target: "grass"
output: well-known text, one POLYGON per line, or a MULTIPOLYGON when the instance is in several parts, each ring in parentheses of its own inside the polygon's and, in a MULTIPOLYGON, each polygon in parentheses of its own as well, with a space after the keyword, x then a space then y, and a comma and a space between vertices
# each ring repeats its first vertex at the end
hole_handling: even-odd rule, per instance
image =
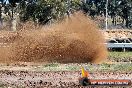
POLYGON ((102 63, 104 64, 94 65, 95 64, 89 65, 91 64, 85 65, 85 68, 89 70, 90 72, 103 71, 111 71, 124 72, 132 72, 132 63, 120 63, 112 64, 102 63))
POLYGON ((50 64, 45 64, 44 67, 58 67, 60 65, 57 63, 48 63, 50 64))
POLYGON ((108 59, 109 59, 113 62, 132 62, 132 52, 109 52, 109 54, 108 59))
POLYGON ((132 52, 109 52, 109 57, 112 58, 125 58, 123 57, 127 58, 131 58, 130 57, 132 58, 132 52))
POLYGON ((127 72, 132 72, 132 63, 117 63, 115 64, 101 64, 99 67, 100 70, 103 71, 114 71, 127 72))
POLYGON ((83 64, 79 65, 81 64, 59 64, 58 62, 58 64, 56 62, 55 64, 57 64, 57 65, 58 66, 55 65, 54 67, 54 64, 55 63, 51 63, 50 65, 45 65, 47 66, 44 65, 36 67, 32 67, 32 69, 30 70, 37 71, 80 71, 82 66, 84 67, 91 72, 102 71, 112 71, 127 72, 132 72, 132 63, 126 62, 128 63, 123 63, 109 64, 105 63, 101 64, 88 64, 90 63, 83 64))
POLYGON ((8 88, 6 84, 4 84, 0 83, 0 88, 8 88))
POLYGON ((115 71, 116 70, 119 71, 117 70, 122 71, 131 71, 132 73, 132 64, 131 64, 125 63, 127 64, 121 64, 113 66, 115 71))
MULTIPOLYGON (((132 63, 130 62, 125 62, 127 63, 120 62, 122 63, 117 63, 109 64, 105 63, 99 64, 92 64, 88 63, 82 64, 76 64, 78 63, 72 64, 73 63, 69 64, 65 64, 55 63, 56 64, 52 63, 49 64, 45 65, 47 64, 43 64, 32 66, 28 66, 21 68, 18 67, 17 71, 18 70, 23 70, 21 71, 25 70, 28 71, 26 70, 31 71, 38 71, 36 72, 41 71, 81 71, 81 67, 85 67, 88 71, 92 72, 101 71, 110 71, 125 72, 132 72, 132 63)), ((8 68, 6 69, 12 68, 17 69, 13 67, 15 66, 6 66, 5 69, 8 68)))

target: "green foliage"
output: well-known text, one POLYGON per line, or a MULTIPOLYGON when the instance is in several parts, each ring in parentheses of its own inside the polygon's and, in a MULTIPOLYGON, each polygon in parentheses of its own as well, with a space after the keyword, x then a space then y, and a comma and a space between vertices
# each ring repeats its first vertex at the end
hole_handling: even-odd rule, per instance
MULTIPOLYGON (((131 28, 132 26, 132 4, 131 0, 108 0, 109 1, 108 4, 108 15, 112 17, 110 18, 113 19, 112 23, 114 24, 112 25, 117 25, 117 22, 116 21, 118 20, 116 19, 118 15, 119 16, 123 19, 122 24, 125 22, 127 28, 131 28)), ((96 0, 92 2, 91 0, 87 0, 87 2, 85 3, 83 3, 82 7, 84 11, 84 12, 89 13, 90 13, 89 15, 93 17, 97 16, 95 15, 102 15, 100 16, 105 15, 106 15, 106 10, 105 12, 106 6, 106 2, 107 0, 96 0)))
MULTIPOLYGON (((27 22, 25 21, 32 20, 37 23, 42 24, 50 23, 63 18, 67 15, 69 15, 68 16, 74 12, 79 10, 83 10, 85 13, 89 15, 93 18, 94 18, 97 16, 105 16, 106 14, 106 2, 107 0, 86 0, 86 2, 79 0, 13 0, 8 0, 11 2, 5 5, 3 0, 1 0, 3 7, 5 7, 5 13, 7 13, 11 14, 12 7, 12 3, 15 3, 15 5, 13 8, 15 13, 19 13, 20 21, 27 22), (20 3, 18 4, 16 4, 16 1, 20 3)), ((117 25, 117 17, 120 17, 122 20, 122 24, 126 23, 125 24, 125 25, 127 28, 131 28, 132 26, 132 4, 131 0, 108 0, 108 15, 111 17, 113 26, 114 25, 117 25)))
POLYGON ((74 11, 75 9, 79 9, 79 4, 80 0, 71 0, 70 5, 69 2, 66 0, 39 0, 35 2, 29 2, 25 3, 25 1, 24 1, 20 3, 20 7, 22 7, 21 10, 23 14, 21 14, 21 17, 20 15, 22 21, 33 20, 33 21, 41 24, 45 24, 49 22, 52 22, 54 20, 62 19, 66 14, 68 11, 74 11))

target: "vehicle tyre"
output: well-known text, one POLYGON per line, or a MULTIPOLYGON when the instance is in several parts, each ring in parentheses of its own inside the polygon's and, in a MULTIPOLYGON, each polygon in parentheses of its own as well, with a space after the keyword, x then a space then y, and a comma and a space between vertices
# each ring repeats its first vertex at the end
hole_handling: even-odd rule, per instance
POLYGON ((79 82, 82 86, 86 86, 91 84, 90 79, 86 78, 88 77, 84 77, 80 79, 79 82))

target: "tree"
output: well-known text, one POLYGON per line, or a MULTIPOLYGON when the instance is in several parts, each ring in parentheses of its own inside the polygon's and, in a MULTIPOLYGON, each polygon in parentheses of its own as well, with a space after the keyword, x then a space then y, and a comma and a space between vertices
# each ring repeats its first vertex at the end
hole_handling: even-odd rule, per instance
POLYGON ((79 10, 80 9, 80 5, 81 1, 79 0, 67 0, 69 1, 65 0, 39 0, 32 2, 28 2, 27 0, 27 2, 24 7, 25 8, 20 8, 22 9, 21 11, 25 13, 22 16, 21 14, 21 19, 23 22, 29 20, 33 20, 33 21, 38 23, 41 24, 45 24, 51 22, 53 22, 55 20, 61 19, 66 15, 68 15, 72 13, 76 10, 79 10))
MULTIPOLYGON (((67 15, 69 16, 76 11, 81 10, 85 13, 89 15, 93 18, 96 18, 97 16, 101 16, 105 17, 106 15, 106 10, 105 6, 106 4, 106 0, 87 0, 83 1, 79 0, 9 0, 9 3, 5 4, 3 4, 4 2, 4 0, 0 0, 2 2, 2 6, 4 5, 5 10, 4 12, 9 14, 11 16, 13 22, 14 17, 12 17, 17 15, 15 14, 20 14, 18 15, 19 17, 21 22, 25 22, 31 20, 35 22, 36 23, 41 24, 45 24, 53 22, 57 20, 62 19, 67 15)), ((125 23, 126 27, 129 28, 131 27, 132 22, 131 18, 132 10, 131 0, 109 0, 108 5, 108 15, 111 17, 113 25, 117 26, 116 25, 118 15, 119 16, 123 19, 122 23, 125 23)), ((0 21, 1 19, 1 14, 0 16, 0 21)))

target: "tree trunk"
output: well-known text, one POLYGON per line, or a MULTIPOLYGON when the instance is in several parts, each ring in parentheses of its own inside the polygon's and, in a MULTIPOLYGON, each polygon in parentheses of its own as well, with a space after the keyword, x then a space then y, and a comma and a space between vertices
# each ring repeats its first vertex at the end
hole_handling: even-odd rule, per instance
POLYGON ((115 16, 115 27, 117 24, 117 20, 115 16))
POLYGON ((126 26, 128 29, 128 23, 129 25, 128 17, 126 20, 126 26))
POLYGON ((12 29, 11 27, 12 31, 16 31, 16 22, 17 24, 16 19, 12 19, 12 29))
POLYGON ((12 15, 11 22, 12 26, 11 29, 12 31, 16 31, 16 20, 14 16, 14 7, 12 5, 12 15))
POLYGON ((2 11, 3 7, 1 5, 0 10, 0 30, 3 26, 3 16, 2 11))

